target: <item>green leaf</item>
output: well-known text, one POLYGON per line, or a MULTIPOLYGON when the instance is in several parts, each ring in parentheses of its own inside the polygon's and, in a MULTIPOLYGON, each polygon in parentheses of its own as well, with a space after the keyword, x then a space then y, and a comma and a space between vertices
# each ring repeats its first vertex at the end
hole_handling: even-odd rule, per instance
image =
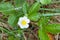
POLYGON ((45 26, 48 22, 50 19, 50 17, 41 17, 39 21, 38 20, 38 25, 41 26, 45 26))
POLYGON ((27 14, 28 10, 28 5, 26 1, 23 5, 23 13, 26 14, 27 14))
POLYGON ((38 20, 40 17, 39 13, 35 13, 33 14, 32 14, 28 16, 30 20, 34 21, 38 21, 38 20))
POLYGON ((40 7, 40 3, 39 2, 35 2, 29 10, 29 15, 36 13, 39 9, 40 7))
POLYGON ((40 0, 41 4, 46 4, 44 5, 49 4, 53 1, 51 0, 40 0))
POLYGON ((38 30, 38 35, 40 39, 41 40, 50 40, 47 34, 43 28, 42 28, 38 30))
POLYGON ((14 10, 13 12, 14 6, 12 4, 8 3, 1 3, 0 6, 0 12, 4 12, 2 13, 6 15, 13 14, 14 10))
POLYGON ((20 38, 18 37, 14 38, 16 37, 10 36, 9 35, 8 40, 20 40, 20 38))
POLYGON ((60 33, 60 24, 50 24, 46 25, 45 29, 47 30, 45 31, 55 34, 60 33))
POLYGON ((14 40, 14 37, 13 36, 9 36, 8 39, 9 40, 14 40))
POLYGON ((40 28, 38 32, 39 33, 38 37, 39 35, 40 40, 50 40, 44 28, 47 23, 49 19, 49 17, 40 17, 42 18, 38 21, 38 25, 40 28))
POLYGON ((14 3, 16 7, 19 7, 23 5, 23 3, 27 0, 14 0, 15 3, 14 3))
POLYGON ((19 17, 16 16, 18 15, 10 15, 8 19, 8 23, 12 26, 16 26, 18 21, 19 17))
POLYGON ((36 12, 38 11, 40 7, 40 3, 38 2, 37 2, 33 4, 31 8, 30 8, 28 12, 29 14, 28 15, 29 19, 33 20, 31 21, 36 21, 40 18, 38 13, 36 12))

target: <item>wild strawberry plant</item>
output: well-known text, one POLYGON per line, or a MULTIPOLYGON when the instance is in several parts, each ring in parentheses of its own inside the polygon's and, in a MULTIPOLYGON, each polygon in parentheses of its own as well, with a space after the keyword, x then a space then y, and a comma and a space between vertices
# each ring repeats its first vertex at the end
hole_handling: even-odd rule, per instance
MULTIPOLYGON (((37 26, 35 26, 39 28, 38 31, 38 36, 39 40, 50 40, 50 39, 47 34, 48 33, 56 34, 60 32, 60 24, 54 23, 53 24, 49 23, 50 20, 52 16, 55 16, 60 15, 60 13, 59 9, 53 9, 41 8, 42 6, 51 4, 52 2, 53 4, 52 0, 35 0, 35 1, 32 5, 28 4, 26 0, 15 0, 7 2, 1 1, 0 4, 0 12, 7 17, 8 15, 8 21, 7 21, 9 25, 11 25, 13 28, 13 30, 9 30, 5 29, 2 27, 0 27, 0 30, 2 30, 8 34, 9 35, 10 35, 8 39, 9 40, 25 40, 23 36, 24 36, 24 30, 28 30, 29 26, 32 27, 30 26, 31 22, 36 23, 37 26), (45 11, 43 10, 52 11, 50 12, 42 12, 40 11, 45 11)), ((33 24, 32 23, 32 25, 33 25, 33 24)))

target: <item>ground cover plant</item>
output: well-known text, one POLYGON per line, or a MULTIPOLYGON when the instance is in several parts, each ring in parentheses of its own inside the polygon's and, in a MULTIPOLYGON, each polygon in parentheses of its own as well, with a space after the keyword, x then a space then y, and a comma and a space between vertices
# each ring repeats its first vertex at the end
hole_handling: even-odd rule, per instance
POLYGON ((52 6, 48 6, 50 5, 55 4, 60 4, 60 1, 58 0, 30 0, 32 1, 28 0, 0 0, 0 32, 1 36, 0 34, 0 40, 57 40, 55 39, 54 39, 54 35, 59 34, 60 32, 60 23, 57 23, 55 18, 54 20, 54 17, 59 16, 60 16, 60 9, 58 8, 53 8, 55 7, 51 8, 48 8, 52 6), (53 22, 50 21, 53 20, 53 22))

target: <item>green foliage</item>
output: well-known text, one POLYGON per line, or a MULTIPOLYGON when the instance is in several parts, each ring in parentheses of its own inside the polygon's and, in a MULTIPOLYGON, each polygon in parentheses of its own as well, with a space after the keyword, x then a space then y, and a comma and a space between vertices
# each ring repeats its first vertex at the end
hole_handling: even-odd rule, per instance
POLYGON ((41 17, 39 21, 38 22, 39 27, 40 26, 44 26, 49 22, 50 18, 51 17, 43 17, 45 16, 41 17))
POLYGON ((40 28, 38 31, 38 35, 40 39, 38 40, 50 40, 47 34, 43 28, 40 28))
POLYGON ((60 24, 50 24, 46 25, 45 29, 47 30, 45 31, 55 34, 60 33, 60 24))
MULTIPOLYGON (((27 3, 26 0, 14 0, 14 4, 12 4, 8 2, 0 3, 0 12, 2 12, 5 16, 8 16, 8 23, 9 23, 9 25, 10 25, 15 27, 13 27, 14 30, 6 30, 6 29, 4 29, 4 28, 0 27, 0 30, 2 30, 8 34, 13 35, 8 37, 8 40, 19 40, 21 38, 16 36, 17 34, 20 34, 20 36, 24 34, 19 32, 21 32, 21 29, 16 26, 18 26, 17 24, 20 17, 22 17, 22 16, 27 16, 31 21, 36 22, 36 25, 39 26, 39 30, 38 30, 38 36, 40 38, 40 40, 49 40, 49 38, 47 34, 48 31, 49 33, 57 34, 57 33, 60 33, 60 24, 48 24, 49 21, 50 21, 50 18, 52 16, 60 15, 60 13, 53 13, 51 12, 49 13, 47 12, 45 13, 45 12, 40 12, 44 10, 44 9, 42 10, 42 8, 41 8, 43 5, 50 4, 51 3, 51 0, 39 0, 39 2, 37 1, 37 2, 35 2, 32 4, 32 6, 27 3), (40 4, 40 3, 42 3, 40 4), (29 7, 29 6, 31 6, 29 7), (14 32, 16 32, 14 33, 14 32), (41 10, 41 11, 40 11, 41 10), (15 34, 16 33, 16 34, 15 34), (16 38, 15 38, 16 37, 16 38)), ((57 9, 58 10, 58 9, 57 9)), ((50 11, 50 10, 49 10, 50 11)), ((58 11, 57 12, 58 12, 58 11)), ((32 24, 33 25, 33 24, 32 24)), ((22 31, 23 32, 23 31, 22 31)), ((23 38, 22 39, 23 39, 23 38)))
POLYGON ((38 31, 38 35, 40 39, 41 40, 50 40, 45 30, 46 23, 47 25, 49 20, 50 20, 50 17, 41 17, 39 21, 38 20, 38 25, 40 28, 38 31))
POLYGON ((15 40, 13 36, 9 36, 8 39, 9 40, 15 40))
POLYGON ((12 4, 8 3, 1 3, 0 6, 0 12, 1 12, 6 15, 8 15, 13 14, 14 10, 13 11, 14 7, 12 4))
POLYGON ((28 13, 28 5, 26 1, 23 5, 23 9, 22 7, 23 11, 23 13, 26 14, 28 13))
POLYGON ((26 0, 14 0, 15 4, 14 2, 15 6, 16 7, 18 7, 22 6, 25 1, 26 0))
POLYGON ((39 13, 37 13, 40 7, 40 3, 38 2, 36 2, 36 4, 35 2, 29 10, 29 14, 28 15, 29 19, 31 19, 33 21, 37 21, 40 17, 39 13), (32 14, 32 15, 31 16, 31 14, 32 14))
POLYGON ((9 15, 8 22, 9 24, 13 26, 16 26, 19 18, 15 15, 11 15, 10 17, 9 15))
POLYGON ((40 4, 41 3, 37 2, 36 3, 35 2, 29 10, 29 15, 36 13, 39 9, 40 8, 40 4))
POLYGON ((40 14, 36 13, 31 14, 33 15, 29 15, 29 19, 33 21, 38 21, 39 17, 40 19, 40 14))

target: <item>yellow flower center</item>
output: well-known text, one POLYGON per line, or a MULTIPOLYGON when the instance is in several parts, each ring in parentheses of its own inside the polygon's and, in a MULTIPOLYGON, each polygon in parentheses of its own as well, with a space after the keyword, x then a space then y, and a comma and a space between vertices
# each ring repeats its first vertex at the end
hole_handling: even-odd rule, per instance
POLYGON ((24 20, 22 20, 22 25, 26 25, 28 23, 24 20))

